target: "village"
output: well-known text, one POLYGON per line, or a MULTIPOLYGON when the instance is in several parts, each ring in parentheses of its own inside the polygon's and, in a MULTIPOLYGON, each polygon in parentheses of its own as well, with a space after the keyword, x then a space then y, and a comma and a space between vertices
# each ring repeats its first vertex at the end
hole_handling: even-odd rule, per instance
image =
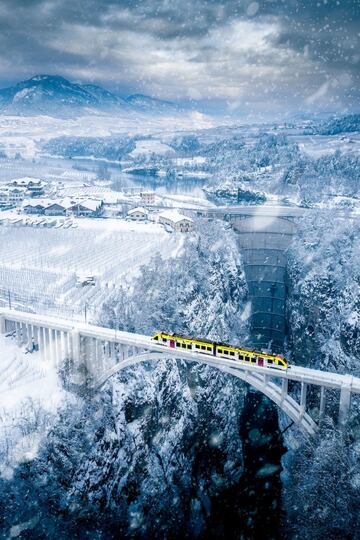
POLYGON ((172 201, 169 208, 155 192, 139 188, 125 188, 121 193, 108 190, 97 190, 85 185, 72 188, 64 186, 63 182, 55 183, 51 181, 47 182, 35 178, 26 177, 9 181, 0 187, 0 225, 25 226, 64 228, 78 228, 78 218, 95 218, 124 220, 132 222, 155 223, 162 225, 166 232, 190 233, 194 228, 194 222, 192 218, 179 212, 172 201))

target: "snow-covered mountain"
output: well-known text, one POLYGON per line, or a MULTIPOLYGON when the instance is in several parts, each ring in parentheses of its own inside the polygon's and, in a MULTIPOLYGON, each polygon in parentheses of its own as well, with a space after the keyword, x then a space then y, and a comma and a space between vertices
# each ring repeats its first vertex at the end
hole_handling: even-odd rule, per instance
POLYGON ((0 89, 0 113, 5 114, 26 115, 43 114, 55 116, 70 116, 76 114, 107 112, 123 112, 140 111, 161 114, 168 111, 176 112, 176 108, 174 104, 143 95, 132 95, 127 98, 123 98, 97 85, 74 83, 60 76, 54 75, 37 75, 27 80, 22 81, 11 87, 0 89))
POLYGON ((175 111, 180 109, 175 103, 168 101, 155 98, 142 94, 134 94, 126 97, 126 102, 136 109, 143 111, 159 112, 160 111, 164 112, 169 111, 175 111))
POLYGON ((84 84, 80 87, 85 90, 90 94, 97 100, 99 104, 111 106, 115 106, 128 107, 127 101, 124 99, 114 94, 109 91, 98 85, 90 84, 84 84))
POLYGON ((76 110, 88 108, 103 108, 105 105, 105 100, 97 95, 97 92, 92 91, 81 85, 73 83, 60 76, 38 75, 27 80, 17 83, 15 86, 0 90, 0 109, 3 113, 14 114, 61 114, 76 110))

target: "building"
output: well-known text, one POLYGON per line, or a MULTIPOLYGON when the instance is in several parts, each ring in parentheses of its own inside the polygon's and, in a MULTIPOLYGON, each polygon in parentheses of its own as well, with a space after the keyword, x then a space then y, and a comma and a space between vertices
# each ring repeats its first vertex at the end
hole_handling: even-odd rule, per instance
POLYGON ((170 211, 165 211, 159 214, 159 223, 170 227, 174 230, 178 232, 190 232, 194 229, 194 224, 192 219, 186 216, 182 215, 176 211, 172 210, 168 210, 170 211))
POLYGON ((25 198, 26 194, 26 190, 25 188, 17 187, 10 187, 8 188, 9 196, 9 204, 12 206, 16 206, 20 204, 25 198))
POLYGON ((12 187, 7 186, 0 189, 0 207, 5 208, 14 207, 12 206, 17 206, 24 200, 26 193, 26 188, 16 187, 12 186, 12 187))
POLYGON ((0 191, 0 208, 7 208, 9 205, 8 189, 6 188, 1 188, 0 191))
POLYGON ((9 187, 24 188, 27 196, 32 197, 39 197, 44 194, 44 188, 45 184, 39 179, 24 177, 26 178, 22 178, 13 180, 9 183, 9 187))
POLYGON ((82 200, 65 198, 63 199, 29 199, 23 202, 23 211, 28 214, 44 214, 48 216, 61 216, 70 215, 92 217, 96 217, 101 214, 103 207, 103 200, 96 200, 88 199, 82 200))
POLYGON ((141 192, 140 195, 141 202, 146 205, 153 205, 155 202, 155 193, 153 192, 141 192))
POLYGON ((49 206, 49 200, 34 199, 28 199, 23 202, 23 207, 22 205, 23 211, 27 214, 43 214, 45 209, 49 206))
POLYGON ((144 221, 148 219, 148 212, 142 207, 138 207, 133 209, 127 212, 128 219, 129 218, 134 221, 144 221))
POLYGON ((68 206, 67 205, 57 201, 55 201, 52 203, 47 205, 44 209, 44 214, 50 216, 65 216, 67 212, 68 208, 68 206))
POLYGON ((69 215, 70 213, 76 216, 89 217, 97 217, 102 214, 103 208, 103 200, 87 199, 86 200, 78 201, 73 204, 66 210, 69 215))

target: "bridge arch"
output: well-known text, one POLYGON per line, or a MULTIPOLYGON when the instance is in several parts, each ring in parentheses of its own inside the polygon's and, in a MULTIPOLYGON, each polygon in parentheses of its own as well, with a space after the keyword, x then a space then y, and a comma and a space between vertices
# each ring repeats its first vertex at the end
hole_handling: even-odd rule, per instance
MULTIPOLYGON (((317 425, 307 412, 288 394, 287 387, 287 380, 283 379, 282 385, 280 386, 271 380, 268 375, 263 375, 260 373, 249 372, 226 366, 221 366, 207 358, 201 359, 189 359, 181 358, 181 360, 188 362, 196 362, 208 365, 238 378, 264 394, 278 406, 298 427, 305 435, 314 435, 317 429, 317 425)), ((137 354, 119 362, 106 371, 90 385, 93 390, 99 389, 107 380, 117 373, 128 367, 134 366, 144 362, 151 362, 175 358, 166 353, 146 352, 145 353, 137 354)))

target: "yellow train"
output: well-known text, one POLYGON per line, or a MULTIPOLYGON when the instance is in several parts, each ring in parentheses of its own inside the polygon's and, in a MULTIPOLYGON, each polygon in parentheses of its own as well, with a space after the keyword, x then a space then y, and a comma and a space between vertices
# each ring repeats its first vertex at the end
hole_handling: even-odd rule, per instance
POLYGON ((268 367, 280 369, 286 369, 290 366, 283 356, 234 346, 226 343, 215 342, 205 339, 200 339, 169 333, 160 332, 153 335, 151 339, 164 346, 175 349, 193 351, 199 353, 251 364, 263 367, 268 367))

